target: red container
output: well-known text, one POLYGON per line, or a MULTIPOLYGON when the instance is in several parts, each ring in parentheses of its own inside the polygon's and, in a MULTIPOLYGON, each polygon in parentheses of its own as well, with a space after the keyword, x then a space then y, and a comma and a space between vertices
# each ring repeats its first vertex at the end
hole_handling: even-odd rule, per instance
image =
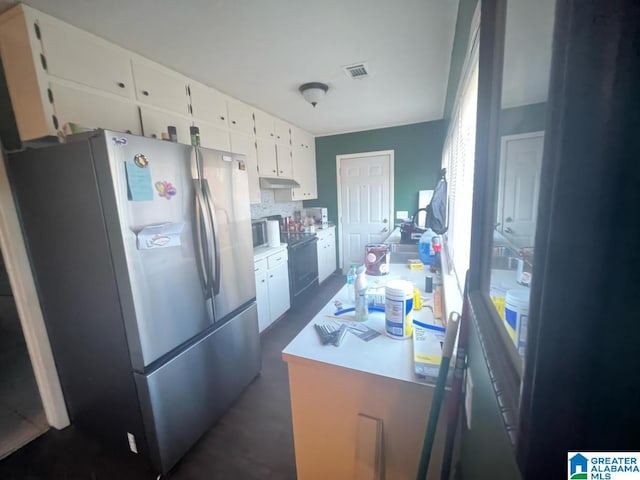
POLYGON ((368 275, 379 276, 389 274, 390 253, 388 244, 367 244, 365 247, 365 260, 366 274, 368 275))

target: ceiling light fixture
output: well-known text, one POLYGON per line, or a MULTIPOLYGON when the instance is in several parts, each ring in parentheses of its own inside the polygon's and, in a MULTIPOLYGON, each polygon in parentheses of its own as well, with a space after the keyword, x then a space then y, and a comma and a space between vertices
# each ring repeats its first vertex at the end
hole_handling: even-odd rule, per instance
POLYGON ((315 108, 319 100, 325 95, 329 88, 326 84, 318 82, 309 82, 311 83, 306 83, 300 86, 299 90, 304 98, 308 102, 315 108))

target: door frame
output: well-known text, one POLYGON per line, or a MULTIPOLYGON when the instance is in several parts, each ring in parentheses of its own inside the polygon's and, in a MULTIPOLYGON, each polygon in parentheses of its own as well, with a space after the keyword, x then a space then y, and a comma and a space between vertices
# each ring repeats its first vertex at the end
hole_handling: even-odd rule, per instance
POLYGON ((0 161, 0 245, 27 348, 41 399, 48 423, 56 429, 66 428, 70 423, 44 320, 18 215, 7 173, 5 161, 0 161))
POLYGON ((509 141, 529 139, 538 137, 542 137, 544 140, 545 130, 540 130, 538 131, 517 134, 505 135, 500 137, 500 151, 498 181, 498 187, 497 210, 496 222, 503 224, 502 213, 504 198, 504 185, 506 173, 506 146, 509 141))
POLYGON ((340 269, 345 273, 344 258, 343 259, 342 218, 341 191, 341 180, 340 172, 341 162, 348 159, 362 157, 382 155, 389 155, 389 235, 393 231, 392 227, 394 218, 394 150, 384 150, 382 151, 376 151, 348 154, 336 155, 336 169, 337 191, 337 201, 338 221, 339 235, 336 236, 339 238, 338 245, 338 255, 340 269))

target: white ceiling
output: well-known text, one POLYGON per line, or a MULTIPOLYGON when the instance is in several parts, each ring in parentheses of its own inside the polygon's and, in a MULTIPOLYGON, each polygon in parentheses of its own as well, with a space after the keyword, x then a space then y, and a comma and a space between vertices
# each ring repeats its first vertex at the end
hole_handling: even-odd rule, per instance
POLYGON ((132 0, 26 0, 29 5, 156 61, 301 127, 317 135, 442 119, 458 2, 454 0, 227 0, 188 0, 182 1, 132 0), (331 88, 314 110, 298 92, 299 85, 311 81, 326 82, 331 88), (365 60, 373 74, 369 79, 353 80, 348 78, 340 67, 365 60))

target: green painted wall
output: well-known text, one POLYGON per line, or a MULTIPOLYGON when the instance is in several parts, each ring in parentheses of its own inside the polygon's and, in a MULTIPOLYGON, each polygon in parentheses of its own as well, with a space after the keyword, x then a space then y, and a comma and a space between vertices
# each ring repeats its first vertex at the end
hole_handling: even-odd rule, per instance
POLYGON ((328 208, 328 216, 331 221, 337 222, 337 196, 336 155, 388 150, 394 150, 394 210, 407 210, 412 214, 417 207, 419 189, 433 189, 437 181, 437 175, 440 169, 445 131, 444 122, 440 120, 393 127, 315 138, 318 199, 303 202, 305 207, 323 206, 328 208))

